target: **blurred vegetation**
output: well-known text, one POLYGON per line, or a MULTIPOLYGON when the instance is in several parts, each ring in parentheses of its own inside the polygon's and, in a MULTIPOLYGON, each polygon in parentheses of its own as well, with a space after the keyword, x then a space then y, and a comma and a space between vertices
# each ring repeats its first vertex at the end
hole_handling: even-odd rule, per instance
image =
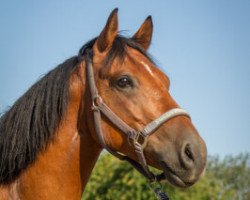
MULTIPOLYGON (((212 156, 208 157, 207 169, 205 174, 193 187, 186 189, 182 189, 174 187, 168 184, 164 184, 164 189, 173 200, 246 200, 250 200, 250 154, 245 153, 235 156, 228 156, 220 160, 218 156, 212 156)), ((84 193, 82 200, 155 200, 154 193, 150 190, 144 177, 143 177, 126 162, 122 162, 110 155, 105 153, 100 158, 91 176, 84 193)))

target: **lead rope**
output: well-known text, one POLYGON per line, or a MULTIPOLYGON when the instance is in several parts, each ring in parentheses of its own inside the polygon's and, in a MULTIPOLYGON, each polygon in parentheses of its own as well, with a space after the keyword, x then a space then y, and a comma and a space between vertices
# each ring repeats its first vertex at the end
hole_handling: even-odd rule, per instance
POLYGON ((157 182, 153 182, 149 183, 151 182, 148 183, 151 190, 155 193, 155 197, 159 200, 170 200, 170 198, 168 196, 163 190, 162 186, 160 182, 156 181, 157 182))
MULTIPOLYGON (((166 193, 162 190, 162 187, 159 181, 156 176, 151 173, 148 168, 144 166, 139 164, 128 157, 123 155, 113 150, 107 146, 103 137, 103 135, 101 127, 101 112, 105 112, 108 107, 104 110, 98 105, 98 101, 102 99, 101 98, 98 94, 97 88, 96 88, 94 79, 94 75, 92 66, 90 66, 91 60, 91 52, 87 49, 85 53, 85 58, 88 76, 87 77, 89 84, 91 95, 92 100, 93 104, 92 107, 94 118, 95 129, 97 136, 103 147, 104 148, 110 153, 121 160, 125 160, 129 162, 133 167, 148 179, 148 184, 150 189, 155 193, 155 197, 159 200, 170 200, 166 193)), ((143 150, 142 148, 138 148, 136 152, 138 153, 138 158, 141 159, 145 159, 145 156, 141 157, 142 154, 143 156, 143 152, 138 152, 143 150)), ((122 126, 126 128, 124 129, 130 129, 130 127, 126 127, 126 124, 123 124, 123 121, 117 121, 122 123, 121 127, 122 126)), ((83 52, 80 52, 79 59, 80 61, 83 60, 83 52)), ((103 102, 100 103, 105 106, 106 106, 103 102)), ((112 117, 111 118, 111 122, 113 122, 112 117)), ((113 124, 117 125, 117 122, 113 124)), ((140 145, 139 142, 138 145, 140 145)), ((113 111, 108 111, 111 112, 113 111)))

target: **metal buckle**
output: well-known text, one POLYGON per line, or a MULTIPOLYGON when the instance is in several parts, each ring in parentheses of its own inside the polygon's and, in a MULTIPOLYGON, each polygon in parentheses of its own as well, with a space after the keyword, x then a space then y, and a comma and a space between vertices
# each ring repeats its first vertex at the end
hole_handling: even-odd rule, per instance
POLYGON ((135 135, 137 135, 137 133, 133 131, 129 131, 128 133, 127 131, 127 140, 129 145, 131 146, 132 144, 131 145, 131 140, 134 141, 135 139, 135 135))

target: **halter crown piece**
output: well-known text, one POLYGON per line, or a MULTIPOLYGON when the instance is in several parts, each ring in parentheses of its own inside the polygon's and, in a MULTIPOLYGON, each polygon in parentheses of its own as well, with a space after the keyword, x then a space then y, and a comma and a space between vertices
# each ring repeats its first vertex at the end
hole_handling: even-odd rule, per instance
POLYGON ((148 124, 141 130, 136 130, 131 127, 127 124, 120 118, 107 106, 99 95, 96 87, 92 63, 93 52, 90 48, 84 49, 84 48, 79 51, 78 59, 81 61, 85 59, 86 65, 86 73, 87 79, 92 100, 92 108, 94 120, 95 133, 101 145, 110 153, 121 160, 126 160, 138 171, 145 177, 148 179, 150 188, 154 191, 156 198, 160 200, 169 200, 169 197, 163 191, 161 187, 160 181, 164 179, 165 177, 161 175, 155 175, 150 171, 145 158, 143 151, 146 145, 147 140, 150 135, 165 122, 175 117, 180 115, 184 115, 189 117, 189 114, 184 110, 180 108, 174 108, 164 113, 158 118, 154 120, 148 124), (101 123, 101 116, 103 115, 108 118, 108 120, 118 128, 122 133, 126 135, 129 141, 132 141, 133 146, 139 161, 139 163, 124 155, 110 148, 106 143, 103 137, 103 133, 101 123))

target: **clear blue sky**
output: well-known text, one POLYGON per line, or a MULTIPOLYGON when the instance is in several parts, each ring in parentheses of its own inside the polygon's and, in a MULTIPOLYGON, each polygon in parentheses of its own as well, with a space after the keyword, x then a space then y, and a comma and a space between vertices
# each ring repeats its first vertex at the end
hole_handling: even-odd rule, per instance
POLYGON ((69 1, 59 0, 51 1, 47 0, 39 1, 6 1, 0 0, 0 104, 0 111, 5 110, 36 81, 49 70, 69 57, 76 55, 81 45, 93 37, 98 35, 103 27, 110 12, 115 7, 119 7, 119 22, 120 30, 127 30, 126 34, 132 35, 147 16, 152 15, 154 23, 154 34, 150 52, 156 59, 161 69, 167 73, 171 80, 171 93, 180 105, 191 113, 193 121, 200 133, 207 143, 209 154, 218 154, 222 156, 229 154, 236 154, 242 152, 250 152, 250 1, 244 0, 237 1, 227 0, 191 1, 143 0, 113 0, 69 1))

